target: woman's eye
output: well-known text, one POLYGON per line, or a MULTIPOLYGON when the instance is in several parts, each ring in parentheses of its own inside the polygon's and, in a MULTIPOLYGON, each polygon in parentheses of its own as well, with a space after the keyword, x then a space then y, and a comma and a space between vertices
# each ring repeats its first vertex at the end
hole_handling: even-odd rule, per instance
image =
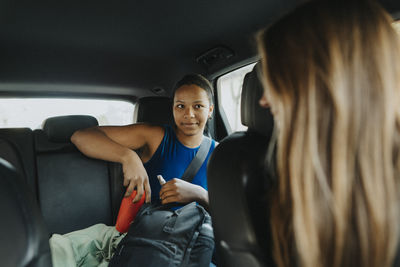
POLYGON ((194 108, 199 109, 203 107, 203 106, 199 104, 198 104, 194 106, 196 107, 194 108))
POLYGON ((176 107, 180 109, 184 108, 184 105, 182 104, 178 104, 176 107))

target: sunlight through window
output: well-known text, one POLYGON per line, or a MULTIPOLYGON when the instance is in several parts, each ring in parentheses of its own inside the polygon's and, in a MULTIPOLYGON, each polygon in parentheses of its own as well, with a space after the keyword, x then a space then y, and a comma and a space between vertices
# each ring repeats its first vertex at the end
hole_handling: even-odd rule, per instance
POLYGON ((99 125, 123 125, 133 123, 134 104, 125 101, 115 100, 72 99, 37 98, 15 99, 17 98, 5 98, 0 100, 0 128, 21 127, 28 127, 32 129, 36 129, 40 128, 44 120, 50 117, 68 115, 90 115, 94 117, 99 121, 99 125))

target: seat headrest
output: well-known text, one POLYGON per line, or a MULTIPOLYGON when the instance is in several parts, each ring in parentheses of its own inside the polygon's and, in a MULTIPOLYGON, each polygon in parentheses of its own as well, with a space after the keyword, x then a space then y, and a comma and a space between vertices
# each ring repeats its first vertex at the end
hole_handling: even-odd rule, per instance
POLYGON ((70 115, 68 116, 62 116, 54 117, 46 119, 43 126, 43 130, 47 137, 49 141, 59 143, 69 143, 72 135, 76 130, 95 126, 99 125, 97 119, 91 116, 85 115, 70 115))
POLYGON ((170 98, 166 97, 144 97, 139 100, 135 108, 136 122, 143 122, 157 124, 168 124, 173 125, 174 123, 172 111, 172 102, 170 98))
POLYGON ((242 124, 248 127, 250 131, 255 131, 263 135, 270 135, 273 129, 274 122, 273 117, 271 113, 269 108, 264 108, 259 105, 259 101, 263 94, 263 87, 261 81, 258 76, 260 65, 260 63, 257 63, 253 70, 245 75, 241 96, 241 118, 242 124))

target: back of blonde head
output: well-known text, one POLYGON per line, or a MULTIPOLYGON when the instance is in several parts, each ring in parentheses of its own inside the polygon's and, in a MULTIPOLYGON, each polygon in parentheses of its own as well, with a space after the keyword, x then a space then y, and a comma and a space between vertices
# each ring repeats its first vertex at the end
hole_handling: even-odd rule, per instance
POLYGON ((395 254, 399 233, 399 158, 400 56, 398 36, 391 26, 391 17, 374 1, 312 1, 298 8, 259 34, 258 41, 263 63, 264 83, 279 125, 277 165, 279 179, 276 190, 272 193, 271 218, 275 261, 280 266, 354 266, 375 267, 390 266, 395 254))

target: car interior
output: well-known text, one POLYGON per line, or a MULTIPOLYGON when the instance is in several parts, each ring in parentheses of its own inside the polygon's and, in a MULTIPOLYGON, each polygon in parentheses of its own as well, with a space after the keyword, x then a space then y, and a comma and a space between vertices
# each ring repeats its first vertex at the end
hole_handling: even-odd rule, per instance
POLYGON ((258 75, 260 66, 258 63, 253 70, 245 76, 243 84, 241 102, 241 120, 248 128, 247 130, 233 133, 228 136, 217 146, 209 163, 208 168, 209 194, 216 238, 219 242, 217 246, 218 255, 222 260, 221 266, 273 266, 272 257, 267 251, 271 251, 268 227, 268 217, 267 212, 261 212, 268 204, 264 194, 268 189, 268 184, 265 175, 270 175, 271 170, 265 168, 265 155, 268 150, 273 131, 274 122, 270 111, 256 104, 262 95, 263 89, 258 75), (229 190, 224 189, 230 183, 229 190), (236 163, 232 167, 232 162, 236 163))
MULTIPOLYGON (((259 60, 255 38, 257 32, 303 1, 296 0, 155 1, 49 1, 5 0, 0 3, 0 99, 25 98, 29 99, 50 98, 121 100, 134 104, 134 111, 129 115, 134 123, 173 124, 170 95, 176 82, 186 73, 200 73, 210 80, 214 87, 215 109, 205 133, 219 143, 208 165, 208 176, 210 207, 215 237, 217 266, 273 266, 269 237, 267 232, 268 214, 260 212, 268 202, 257 194, 268 187, 263 177, 273 171, 266 169, 265 152, 274 148, 269 146, 274 127, 273 117, 269 110, 261 108, 258 103, 263 91, 259 76, 259 60), (238 119, 246 130, 238 130, 227 120, 231 113, 222 106, 223 91, 220 87, 220 78, 245 66, 249 69, 237 85, 239 103, 237 113, 238 119)), ((99 125, 99 120, 88 113, 45 117, 40 127, 33 129, 27 126, 0 126, 0 211, 3 215, 0 221, 0 235, 2 239, 0 257, 4 266, 52 266, 48 238, 54 233, 63 234, 99 223, 115 225, 120 204, 125 192, 121 164, 87 158, 71 143, 70 138, 75 130, 99 125)), ((380 0, 395 20, 400 19, 400 0, 380 0)), ((0 107, 0 114, 9 115, 0 107)))

